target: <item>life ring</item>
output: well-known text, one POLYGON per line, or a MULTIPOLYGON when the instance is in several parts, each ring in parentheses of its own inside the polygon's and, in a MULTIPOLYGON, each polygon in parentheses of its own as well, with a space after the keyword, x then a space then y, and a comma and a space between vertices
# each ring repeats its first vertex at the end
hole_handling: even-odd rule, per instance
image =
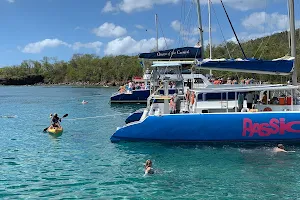
POLYGON ((265 107, 267 108, 264 108, 263 112, 264 110, 264 112, 268 111, 272 111, 273 110, 269 107, 265 107))

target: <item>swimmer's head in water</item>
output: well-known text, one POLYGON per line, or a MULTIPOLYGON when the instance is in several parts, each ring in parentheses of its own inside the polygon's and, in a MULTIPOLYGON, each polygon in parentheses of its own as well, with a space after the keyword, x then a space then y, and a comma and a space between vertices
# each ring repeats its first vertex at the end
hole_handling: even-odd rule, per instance
POLYGON ((278 146, 277 147, 281 149, 284 149, 284 146, 282 144, 278 144, 278 146))
POLYGON ((148 159, 145 164, 145 168, 153 166, 152 165, 152 161, 149 159, 148 159))

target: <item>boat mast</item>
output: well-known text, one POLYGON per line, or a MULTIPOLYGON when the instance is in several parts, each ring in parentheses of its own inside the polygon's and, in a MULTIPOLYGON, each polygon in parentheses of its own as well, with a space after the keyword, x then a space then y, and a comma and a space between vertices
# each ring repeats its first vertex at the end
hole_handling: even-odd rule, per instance
POLYGON ((295 24, 294 7, 294 0, 289 0, 289 13, 290 17, 289 18, 290 26, 291 44, 291 56, 294 57, 295 57, 293 65, 294 65, 292 76, 292 84, 294 85, 298 85, 297 81, 297 77, 296 60, 296 48, 295 31, 295 24))
POLYGON ((209 42, 210 53, 209 55, 211 60, 212 58, 212 44, 211 29, 211 2, 212 1, 208 0, 208 10, 209 24, 209 42))
MULTIPOLYGON (((289 25, 287 31, 288 41, 289 49, 291 49, 291 44, 290 31, 290 27, 289 25)), ((290 19, 289 3, 289 2, 288 0, 287 3, 287 7, 288 15, 288 19, 290 19)))
POLYGON ((200 42, 199 40, 200 44, 201 48, 200 47, 201 55, 201 59, 205 58, 204 57, 204 53, 203 38, 203 31, 202 26, 201 13, 200 4, 200 0, 196 0, 197 6, 198 22, 199 29, 200 35, 200 42))
MULTIPOLYGON (((211 60, 212 58, 212 43, 211 28, 211 2, 212 1, 208 0, 208 9, 209 25, 209 50, 210 52, 209 56, 211 60)), ((210 76, 212 76, 212 70, 210 70, 210 76)))
POLYGON ((158 16, 159 15, 155 14, 155 19, 156 33, 156 50, 159 51, 158 44, 158 16))

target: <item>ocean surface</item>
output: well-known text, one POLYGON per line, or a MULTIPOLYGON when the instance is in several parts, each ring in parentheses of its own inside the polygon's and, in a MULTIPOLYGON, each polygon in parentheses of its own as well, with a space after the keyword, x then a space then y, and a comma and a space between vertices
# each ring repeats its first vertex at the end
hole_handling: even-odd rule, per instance
POLYGON ((272 147, 266 146, 244 147, 223 145, 215 146, 191 144, 131 143, 112 144, 109 139, 118 126, 122 126, 128 114, 144 106, 141 105, 110 105, 109 97, 117 88, 83 88, 61 87, 22 87, 0 87, 0 146, 1 150, 0 159, 0 199, 248 199, 300 199, 300 146, 286 146, 288 150, 295 150, 295 153, 272 153, 272 147), (58 113, 60 117, 66 113, 70 115, 62 120, 64 131, 60 137, 54 137, 42 131, 50 122, 49 113, 58 113), (152 159, 155 175, 144 176, 143 165, 147 159, 152 159), (86 105, 81 105, 82 100, 89 101, 86 105), (14 118, 3 118, 3 116, 17 116, 14 118))

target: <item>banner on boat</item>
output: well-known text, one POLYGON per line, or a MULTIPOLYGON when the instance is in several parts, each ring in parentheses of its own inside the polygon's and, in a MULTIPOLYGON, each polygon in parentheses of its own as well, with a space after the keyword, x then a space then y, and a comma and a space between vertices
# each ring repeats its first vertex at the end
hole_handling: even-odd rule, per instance
POLYGON ((300 133, 299 124, 300 126, 300 121, 296 121, 286 122, 286 118, 278 118, 280 119, 274 118, 270 119, 269 122, 265 123, 253 123, 253 121, 252 120, 248 118, 244 118, 243 123, 243 130, 242 134, 245 138, 245 136, 252 137, 256 134, 261 137, 267 137, 273 134, 277 134, 284 135, 286 132, 291 133, 300 133))
POLYGON ((201 59, 201 48, 193 47, 185 47, 181 48, 178 48, 161 51, 148 53, 141 53, 139 56, 139 58, 148 59, 188 59, 201 59))

